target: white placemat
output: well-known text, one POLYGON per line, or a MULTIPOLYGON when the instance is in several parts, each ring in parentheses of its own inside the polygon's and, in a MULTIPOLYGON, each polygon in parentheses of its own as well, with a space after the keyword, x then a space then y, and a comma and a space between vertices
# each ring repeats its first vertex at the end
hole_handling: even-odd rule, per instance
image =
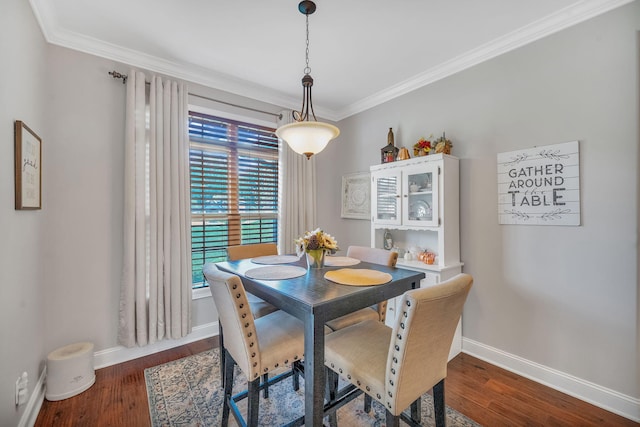
POLYGON ((252 258, 251 260, 253 263, 260 264, 272 265, 277 264, 283 264, 292 263, 297 261, 300 259, 294 255, 268 255, 252 258))
POLYGON ((307 269, 299 266, 277 265, 279 266, 267 266, 254 268, 246 271, 245 275, 250 278, 264 280, 280 280, 293 278, 305 275, 307 273, 307 269))
POLYGON ((350 266, 359 264, 361 261, 357 259, 349 257, 343 256, 330 256, 325 258, 325 265, 330 266, 350 266))

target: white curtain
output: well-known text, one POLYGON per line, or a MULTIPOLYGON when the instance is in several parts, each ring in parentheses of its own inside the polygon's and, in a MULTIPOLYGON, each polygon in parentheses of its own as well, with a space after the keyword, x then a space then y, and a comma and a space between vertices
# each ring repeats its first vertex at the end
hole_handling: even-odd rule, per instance
MULTIPOLYGON (((286 142, 280 139, 279 192, 280 208, 279 206, 278 240, 279 253, 295 253, 294 240, 306 231, 310 231, 316 228, 316 162, 313 156, 309 160, 304 156, 293 151, 286 142)), ((291 110, 285 110, 280 113, 281 117, 277 122, 277 127, 293 122, 291 110)))
POLYGON ((127 347, 147 345, 166 338, 176 339, 191 333, 191 296, 192 292, 190 218, 190 195, 188 157, 188 93, 186 85, 153 77, 148 91, 148 104, 144 73, 131 70, 127 82, 125 153, 124 252, 123 274, 121 286, 119 328, 118 341, 127 347))

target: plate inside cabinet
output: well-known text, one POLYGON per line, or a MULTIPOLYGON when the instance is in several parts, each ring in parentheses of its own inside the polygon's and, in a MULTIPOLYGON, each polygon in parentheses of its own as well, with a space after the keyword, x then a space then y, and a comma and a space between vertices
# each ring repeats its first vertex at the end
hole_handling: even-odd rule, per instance
POLYGON ((411 215, 415 217, 415 219, 420 220, 426 220, 432 218, 432 211, 431 207, 428 202, 422 200, 418 200, 410 204, 410 211, 411 215))

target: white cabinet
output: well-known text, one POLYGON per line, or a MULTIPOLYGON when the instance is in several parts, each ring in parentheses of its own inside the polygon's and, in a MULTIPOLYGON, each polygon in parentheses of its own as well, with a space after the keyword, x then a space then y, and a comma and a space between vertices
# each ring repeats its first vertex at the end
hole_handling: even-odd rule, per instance
POLYGON ((402 224, 409 226, 428 227, 438 226, 439 220, 438 209, 439 205, 438 200, 438 188, 439 166, 435 161, 402 168, 402 224))
MULTIPOLYGON (((460 259, 459 210, 459 160, 455 157, 443 154, 437 154, 407 160, 371 166, 372 187, 371 194, 372 199, 371 246, 382 248, 385 229, 390 230, 395 245, 403 251, 413 246, 436 253, 436 259, 434 264, 429 265, 417 260, 406 261, 402 257, 398 259, 397 267, 424 272, 426 276, 421 282, 421 287, 433 286, 463 271, 460 259)), ((462 337, 460 323, 456 332, 449 357, 452 358, 461 351, 462 337)), ((396 306, 400 302, 400 298, 388 302, 387 323, 391 324, 395 320, 396 306)))
POLYGON ((438 226, 438 165, 432 162, 421 162, 410 167, 389 166, 388 164, 374 172, 375 167, 371 167, 372 177, 372 220, 374 224, 395 226, 399 225, 423 227, 429 227, 438 226))

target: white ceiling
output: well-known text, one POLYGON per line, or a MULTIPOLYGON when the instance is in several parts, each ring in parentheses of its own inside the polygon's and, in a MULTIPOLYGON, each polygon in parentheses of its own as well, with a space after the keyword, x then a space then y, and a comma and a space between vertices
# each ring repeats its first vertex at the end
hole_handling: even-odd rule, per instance
MULTIPOLYGON (((313 99, 316 115, 333 120, 339 120, 540 38, 630 2, 630 0, 341 0, 316 0, 317 11, 309 17, 311 74, 314 78, 313 99)), ((297 10, 298 0, 247 1, 181 0, 29 0, 48 42, 286 107, 299 109, 302 98, 301 80, 305 63, 305 17, 297 10)))

